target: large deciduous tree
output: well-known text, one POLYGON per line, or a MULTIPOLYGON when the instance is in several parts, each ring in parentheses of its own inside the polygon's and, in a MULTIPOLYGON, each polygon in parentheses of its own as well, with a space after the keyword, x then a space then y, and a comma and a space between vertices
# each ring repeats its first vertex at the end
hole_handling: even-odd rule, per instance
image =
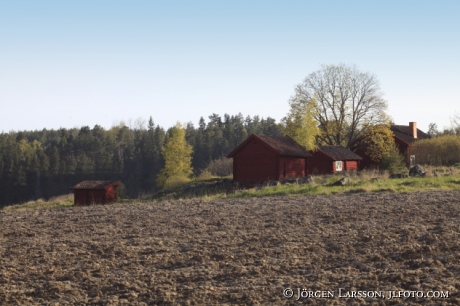
POLYGON ((301 104, 307 104, 314 98, 317 102, 317 111, 315 115, 320 131, 317 137, 318 144, 351 146, 369 126, 388 122, 388 117, 385 112, 387 105, 376 76, 370 73, 359 71, 355 66, 339 65, 325 65, 319 70, 308 75, 303 82, 297 85, 293 102, 301 104))

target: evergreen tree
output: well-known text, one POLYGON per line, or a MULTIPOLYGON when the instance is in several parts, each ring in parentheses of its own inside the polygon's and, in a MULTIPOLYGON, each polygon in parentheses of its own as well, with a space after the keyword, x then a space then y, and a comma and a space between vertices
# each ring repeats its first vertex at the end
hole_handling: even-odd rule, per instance
POLYGON ((59 174, 60 162, 60 158, 58 150, 55 146, 52 146, 49 156, 50 156, 49 161, 50 165, 49 170, 49 174, 53 176, 57 176, 59 174))
MULTIPOLYGON (((129 196, 136 196, 141 192, 151 192, 161 186, 157 185, 159 177, 173 182, 176 178, 167 176, 165 170, 160 177, 160 169, 170 169, 170 162, 166 166, 165 143, 166 132, 150 118, 147 129, 142 128, 142 124, 138 124, 133 128, 127 127, 123 122, 107 130, 96 124, 92 129, 88 126, 68 129, 27 131, 0 133, 0 206, 29 200, 40 197, 47 198, 67 193, 70 187, 83 180, 120 180, 124 183, 129 196)), ((213 160, 219 160, 246 139, 250 132, 268 135, 279 135, 281 131, 275 120, 270 118, 264 119, 257 116, 244 118, 241 113, 236 116, 212 114, 209 118, 209 125, 202 116, 196 129, 191 123, 187 124, 184 136, 186 148, 191 148, 193 173, 198 174, 213 160)), ((175 127, 168 132, 169 144, 178 130, 175 127)), ((184 171, 179 177, 186 178, 192 172, 184 171)), ((186 158, 190 162, 190 153, 186 158)), ((190 163, 186 168, 190 170, 190 163)))

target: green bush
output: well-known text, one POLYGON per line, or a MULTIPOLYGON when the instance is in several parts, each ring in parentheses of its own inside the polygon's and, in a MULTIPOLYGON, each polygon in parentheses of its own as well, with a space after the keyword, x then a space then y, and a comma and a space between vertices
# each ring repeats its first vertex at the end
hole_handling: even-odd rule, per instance
POLYGON ((184 175, 176 175, 168 178, 167 178, 163 187, 163 190, 174 189, 178 187, 182 186, 190 182, 192 180, 191 179, 184 175))
POLYGON ((118 199, 122 199, 126 197, 126 193, 127 194, 125 185, 121 182, 120 183, 117 187, 117 197, 118 199))
POLYGON ((400 173, 403 172, 407 172, 407 167, 406 169, 405 162, 403 154, 402 156, 401 154, 396 146, 392 146, 388 153, 384 154, 382 158, 380 166, 380 170, 383 171, 387 170, 390 174, 400 173))
POLYGON ((211 175, 224 177, 227 176, 231 175, 233 172, 233 161, 231 158, 221 157, 221 158, 213 160, 210 162, 204 171, 208 171, 211 175))
POLYGON ((200 175, 196 178, 196 181, 204 181, 212 179, 214 177, 211 172, 205 169, 205 170, 202 171, 200 175))

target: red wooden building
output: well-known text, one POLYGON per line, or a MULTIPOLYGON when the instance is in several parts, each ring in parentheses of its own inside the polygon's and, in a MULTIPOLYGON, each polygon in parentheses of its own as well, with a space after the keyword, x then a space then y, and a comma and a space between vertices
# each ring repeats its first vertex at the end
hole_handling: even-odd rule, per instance
POLYGON ((270 180, 278 180, 286 178, 292 178, 306 176, 307 159, 311 154, 291 138, 287 136, 265 136, 252 134, 242 143, 230 153, 226 156, 233 159, 233 180, 236 182, 258 182, 270 180))
POLYGON ((80 183, 76 185, 71 188, 74 192, 74 205, 77 206, 99 204, 111 203, 117 201, 117 187, 120 183, 120 181, 92 181, 88 180, 80 183))
POLYGON ((344 147, 340 146, 320 146, 316 151, 312 153, 312 156, 308 158, 307 175, 324 174, 331 174, 336 172, 345 171, 353 171, 358 170, 359 163, 363 158, 352 152, 348 149, 344 147))
MULTIPOLYGON (((417 122, 409 122, 409 125, 391 125, 390 128, 393 133, 396 146, 397 146, 400 152, 404 157, 407 166, 412 166, 416 164, 416 158, 415 154, 411 151, 411 147, 417 140, 430 138, 430 136, 417 128, 417 122)), ((364 157, 360 164, 360 170, 369 169, 375 169, 379 168, 379 163, 372 161, 370 157, 366 155, 364 148, 358 148, 355 152, 364 157)))
POLYGON ((416 163, 416 158, 415 154, 411 150, 411 145, 418 140, 431 138, 430 136, 417 128, 417 122, 409 122, 409 126, 401 125, 392 125, 391 129, 394 135, 395 142, 401 153, 405 157, 406 165, 409 166, 414 166, 416 163))

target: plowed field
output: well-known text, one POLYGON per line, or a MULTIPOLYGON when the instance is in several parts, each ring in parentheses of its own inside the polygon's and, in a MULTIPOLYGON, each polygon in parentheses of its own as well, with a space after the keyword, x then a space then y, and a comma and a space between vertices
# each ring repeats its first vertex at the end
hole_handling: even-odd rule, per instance
POLYGON ((216 305, 229 304, 252 305, 307 304, 316 305, 390 305, 405 304, 460 305, 460 192, 430 192, 413 194, 358 194, 323 196, 253 198, 204 201, 195 200, 148 204, 93 206, 66 209, 0 213, 0 305, 216 305), (441 292, 449 297, 430 298, 441 292), (390 294, 400 296, 390 299, 390 294))

